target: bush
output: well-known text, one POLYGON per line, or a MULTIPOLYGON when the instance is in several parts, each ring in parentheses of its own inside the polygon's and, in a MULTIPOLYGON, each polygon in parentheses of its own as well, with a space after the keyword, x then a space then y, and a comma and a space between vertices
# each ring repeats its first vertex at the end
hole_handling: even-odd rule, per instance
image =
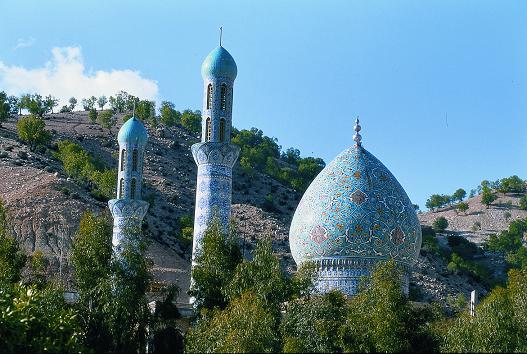
POLYGON ((17 128, 19 139, 27 143, 31 151, 34 151, 37 146, 47 144, 51 140, 51 136, 49 132, 45 128, 45 123, 43 119, 35 116, 36 115, 32 115, 21 118, 17 123, 17 128))
POLYGON ((98 163, 79 145, 67 140, 62 140, 57 143, 58 151, 54 154, 62 163, 67 174, 79 182, 84 183, 89 183, 93 184, 92 195, 98 199, 106 200, 110 199, 114 196, 117 177, 117 173, 115 169, 105 169, 98 163))
POLYGON ((526 194, 522 196, 519 203, 519 206, 521 210, 527 210, 527 194, 526 194))
POLYGON ((433 223, 433 226, 434 230, 441 232, 442 232, 447 229, 448 225, 448 222, 446 218, 441 216, 441 217, 436 218, 433 223))

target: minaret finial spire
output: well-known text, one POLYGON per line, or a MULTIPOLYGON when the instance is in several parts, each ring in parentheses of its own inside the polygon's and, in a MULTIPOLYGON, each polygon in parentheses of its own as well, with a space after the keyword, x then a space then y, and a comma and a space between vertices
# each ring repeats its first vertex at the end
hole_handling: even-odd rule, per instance
POLYGON ((222 26, 220 26, 219 31, 220 29, 219 44, 221 48, 222 45, 222 26))
POLYGON ((361 130, 361 126, 359 123, 359 118, 357 117, 355 121, 355 125, 354 127, 355 133, 353 137, 354 142, 355 140, 356 145, 354 146, 359 147, 362 145, 362 137, 359 133, 361 130))

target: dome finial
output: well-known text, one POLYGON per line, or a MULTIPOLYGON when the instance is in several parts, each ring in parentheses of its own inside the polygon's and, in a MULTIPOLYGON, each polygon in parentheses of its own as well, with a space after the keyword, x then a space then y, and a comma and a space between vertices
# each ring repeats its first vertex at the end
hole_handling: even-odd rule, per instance
POLYGON ((361 130, 361 126, 359 123, 359 118, 357 117, 355 121, 355 125, 354 127, 355 133, 353 137, 353 139, 356 143, 355 147, 360 147, 361 145, 362 137, 359 133, 361 130))
POLYGON ((219 43, 220 48, 222 45, 222 27, 221 25, 219 29, 220 30, 219 43))

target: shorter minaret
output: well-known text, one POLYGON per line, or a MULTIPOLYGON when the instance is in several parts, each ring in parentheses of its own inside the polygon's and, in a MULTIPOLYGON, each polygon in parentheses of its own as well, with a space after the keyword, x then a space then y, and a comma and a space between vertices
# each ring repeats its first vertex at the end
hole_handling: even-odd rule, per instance
POLYGON ((142 178, 143 168, 144 151, 148 137, 147 132, 143 124, 133 116, 123 124, 118 134, 119 152, 118 177, 117 186, 117 198, 109 201, 108 204, 114 219, 112 244, 115 253, 120 254, 123 248, 123 243, 128 235, 127 229, 132 230, 136 228, 140 229, 142 221, 148 209, 149 204, 141 199, 142 178))

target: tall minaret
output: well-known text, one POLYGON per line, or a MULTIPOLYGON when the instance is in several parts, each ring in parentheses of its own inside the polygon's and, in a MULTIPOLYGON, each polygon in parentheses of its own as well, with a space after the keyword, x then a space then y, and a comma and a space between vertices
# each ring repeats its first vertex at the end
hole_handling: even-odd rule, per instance
POLYGON ((143 124, 133 116, 123 124, 118 134, 119 154, 117 193, 117 198, 109 201, 108 204, 114 219, 113 234, 112 245, 115 253, 120 254, 127 235, 127 228, 141 227, 142 221, 148 209, 149 204, 141 199, 141 194, 144 151, 147 140, 147 132, 143 124))
POLYGON ((196 252, 200 247, 204 233, 213 218, 218 217, 226 232, 230 221, 232 192, 232 168, 238 157, 240 151, 239 147, 230 143, 232 120, 233 88, 234 81, 237 75, 237 67, 233 58, 226 49, 222 47, 220 38, 220 46, 211 51, 202 64, 201 71, 204 82, 204 91, 202 117, 202 135, 201 142, 192 146, 192 154, 198 166, 197 178, 193 249, 193 266, 196 252))

